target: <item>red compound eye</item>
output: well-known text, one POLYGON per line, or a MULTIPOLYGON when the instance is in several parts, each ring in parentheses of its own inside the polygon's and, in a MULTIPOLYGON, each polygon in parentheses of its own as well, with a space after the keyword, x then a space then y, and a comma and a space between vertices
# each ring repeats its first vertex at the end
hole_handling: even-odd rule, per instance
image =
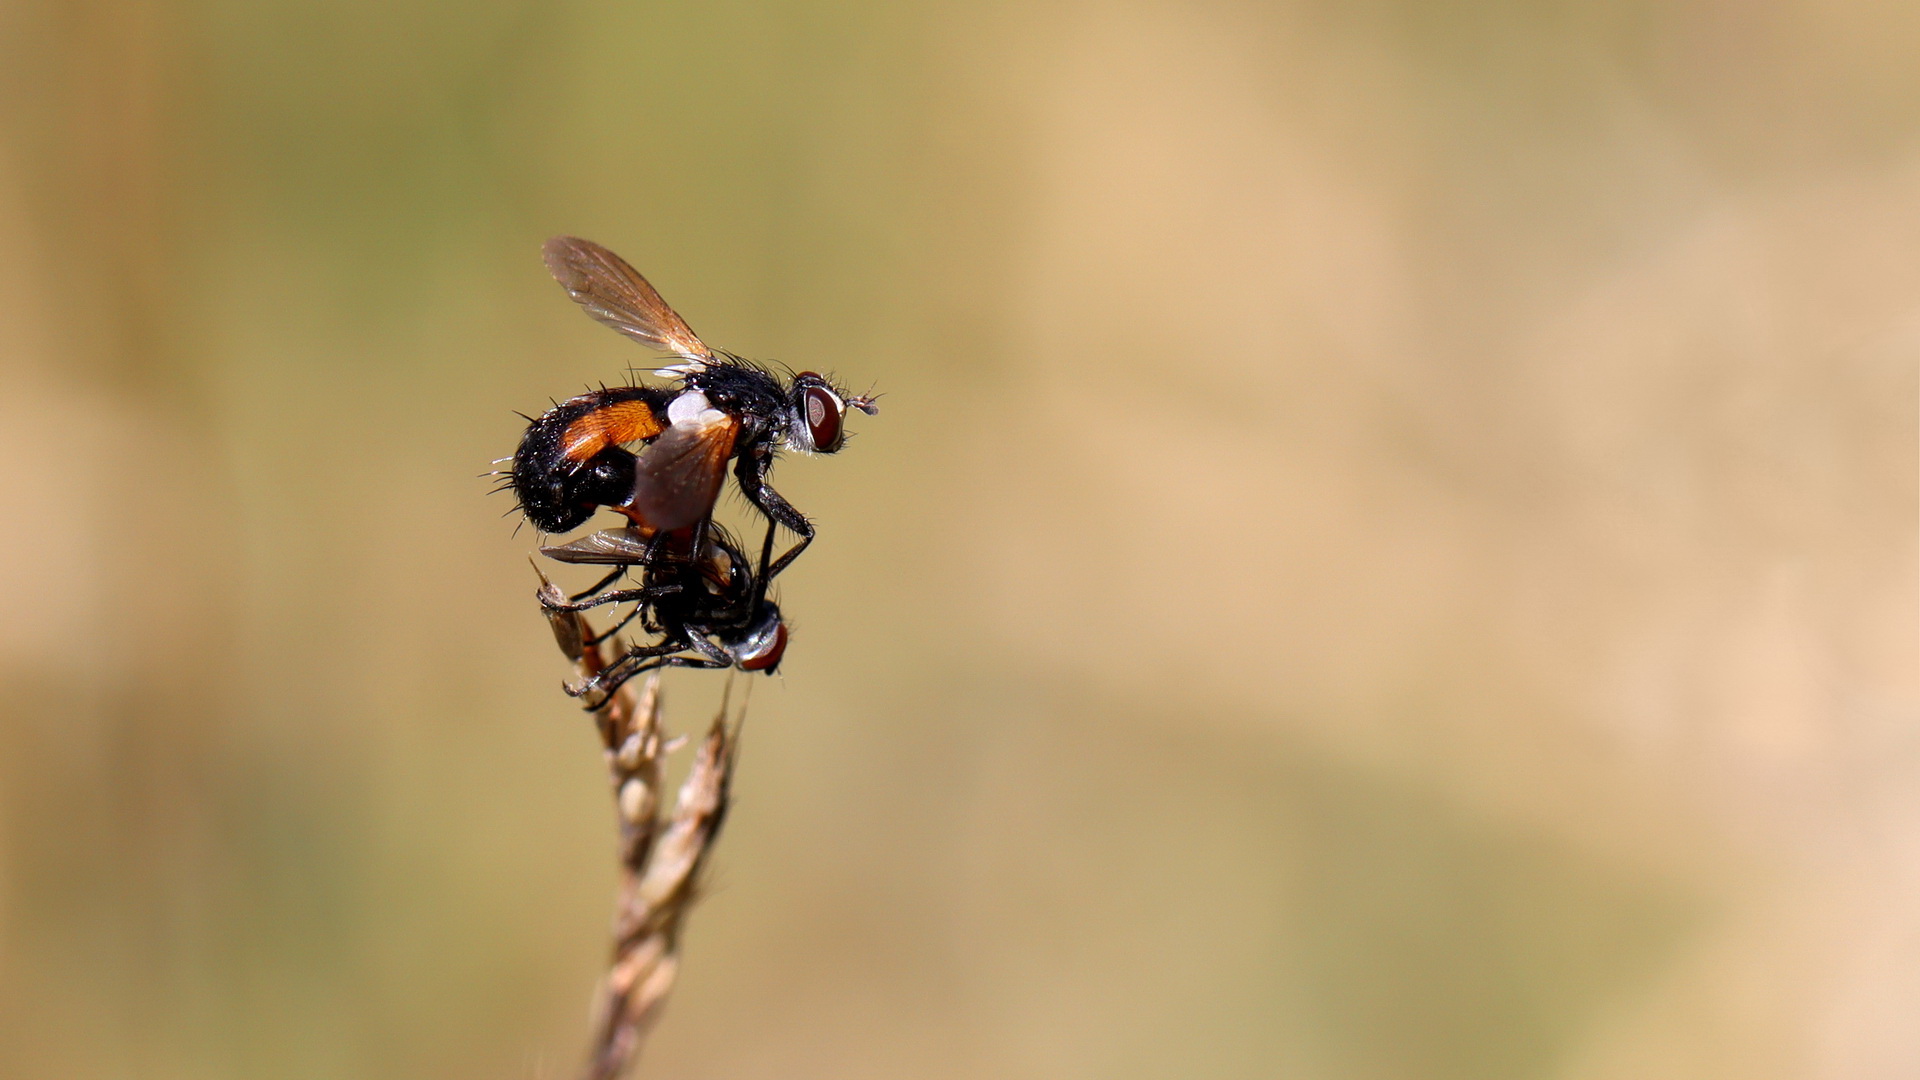
POLYGON ((767 637, 750 643, 738 652, 738 663, 743 670, 752 671, 773 670, 781 660, 787 641, 787 632, 784 622, 775 623, 774 632, 767 637))
POLYGON ((817 387, 808 387, 803 394, 804 412, 812 445, 816 451, 829 452, 837 449, 841 435, 842 407, 839 398, 828 390, 817 387))

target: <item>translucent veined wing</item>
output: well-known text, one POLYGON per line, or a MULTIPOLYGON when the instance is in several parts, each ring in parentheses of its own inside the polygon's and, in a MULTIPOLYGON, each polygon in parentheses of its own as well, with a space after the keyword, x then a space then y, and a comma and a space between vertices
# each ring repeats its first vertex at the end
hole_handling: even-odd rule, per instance
POLYGON ((613 252, 595 243, 579 238, 563 236, 550 239, 544 246, 544 260, 553 276, 591 317, 636 340, 698 364, 713 360, 713 353, 637 271, 613 252))
POLYGON ((697 420, 677 422, 636 455, 634 497, 622 509, 639 525, 658 530, 671 530, 689 526, 711 515, 719 493, 738 430, 738 422, 725 414, 710 409, 697 420))
POLYGON ((641 529, 631 527, 599 531, 563 545, 541 547, 541 554, 562 563, 599 565, 643 565, 649 552, 651 538, 641 529))

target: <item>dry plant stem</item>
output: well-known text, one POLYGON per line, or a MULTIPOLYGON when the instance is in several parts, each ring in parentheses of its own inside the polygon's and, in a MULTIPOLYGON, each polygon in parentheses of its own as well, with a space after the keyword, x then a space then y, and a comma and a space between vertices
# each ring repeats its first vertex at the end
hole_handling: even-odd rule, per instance
MULTIPOLYGON (((737 734, 727 729, 724 714, 714 720, 669 813, 663 815, 659 793, 662 759, 682 741, 665 739, 659 724, 659 674, 655 673, 643 683, 633 679, 595 705, 592 711, 604 746, 618 814, 622 873, 613 928, 614 945, 610 968, 596 995, 592 1043, 583 1076, 589 1080, 612 1080, 626 1072, 673 984, 677 972, 679 936, 687 913, 696 897, 699 873, 723 823, 727 807, 737 734)), ((558 643, 583 677, 597 674, 621 654, 617 640, 587 647, 593 631, 579 612, 548 612, 558 643)))

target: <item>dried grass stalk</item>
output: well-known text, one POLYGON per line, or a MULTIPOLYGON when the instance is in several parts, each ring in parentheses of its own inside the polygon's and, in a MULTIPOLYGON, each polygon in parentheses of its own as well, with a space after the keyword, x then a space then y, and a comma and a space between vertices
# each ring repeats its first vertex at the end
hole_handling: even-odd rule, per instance
MULTIPOLYGON (((613 926, 614 941, 610 968, 596 995, 592 1043, 583 1076, 589 1080, 613 1080, 625 1073, 661 1008, 677 974, 679 938, 688 911, 696 898, 700 872, 721 828, 727 809, 738 732, 727 727, 724 710, 713 722, 669 812, 661 813, 662 759, 685 740, 666 738, 661 729, 659 676, 657 671, 644 682, 630 680, 591 709, 605 749, 618 817, 622 874, 613 926)), ((596 674, 619 657, 617 640, 587 647, 593 635, 589 623, 579 613, 549 612, 557 642, 583 677, 596 674)))

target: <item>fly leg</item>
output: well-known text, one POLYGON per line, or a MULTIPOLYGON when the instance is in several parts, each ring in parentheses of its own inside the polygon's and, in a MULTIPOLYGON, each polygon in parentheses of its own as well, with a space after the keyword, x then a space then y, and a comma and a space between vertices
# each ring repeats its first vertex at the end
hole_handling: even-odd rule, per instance
POLYGON ((630 624, 647 609, 647 604, 637 602, 632 611, 603 632, 586 637, 582 642, 587 647, 595 647, 617 634, 630 624))
POLYGON ((643 665, 635 670, 632 674, 669 667, 684 667, 698 669, 722 669, 732 666, 732 660, 720 661, 702 656, 673 655, 659 658, 643 665))
POLYGON ((652 646, 637 646, 631 649, 620 659, 597 674, 573 683, 563 685, 563 691, 574 698, 595 694, 600 695, 598 702, 588 707, 598 708, 632 676, 647 668, 643 661, 680 652, 689 646, 684 640, 668 640, 652 646))
POLYGON ((640 664, 632 670, 623 674, 621 682, 642 672, 670 667, 684 667, 700 669, 724 669, 732 666, 735 660, 723 649, 706 639, 704 635, 691 635, 687 646, 697 651, 701 655, 686 655, 677 651, 672 654, 661 655, 640 664))
POLYGON ((568 597, 569 601, 578 601, 594 595, 602 591, 628 572, 630 568, 626 566, 619 566, 589 588, 568 597))
POLYGON ((594 590, 589 590, 570 600, 561 598, 557 591, 552 592, 542 591, 539 597, 542 606, 549 612, 575 612, 588 610, 605 605, 632 602, 644 605, 682 590, 679 584, 669 584, 595 594, 594 590))
POLYGON ((741 457, 736 462, 736 478, 743 495, 771 522, 784 526, 799 536, 800 540, 769 567, 763 567, 762 587, 787 567, 813 540, 815 533, 812 523, 764 481, 773 459, 771 451, 765 448, 741 457))
POLYGON ((579 697, 598 692, 600 696, 597 703, 588 708, 598 708, 627 681, 641 673, 670 666, 678 666, 705 669, 723 669, 733 666, 733 657, 701 633, 689 633, 684 640, 669 640, 656 645, 632 648, 622 659, 595 676, 562 688, 571 696, 579 697), (698 656, 681 655, 687 648, 699 652, 698 656))
POLYGON ((760 568, 755 578, 749 605, 743 614, 743 618, 750 620, 758 613, 765 599, 772 575, 768 570, 769 563, 775 538, 776 524, 770 518, 762 547, 759 564, 760 568))

